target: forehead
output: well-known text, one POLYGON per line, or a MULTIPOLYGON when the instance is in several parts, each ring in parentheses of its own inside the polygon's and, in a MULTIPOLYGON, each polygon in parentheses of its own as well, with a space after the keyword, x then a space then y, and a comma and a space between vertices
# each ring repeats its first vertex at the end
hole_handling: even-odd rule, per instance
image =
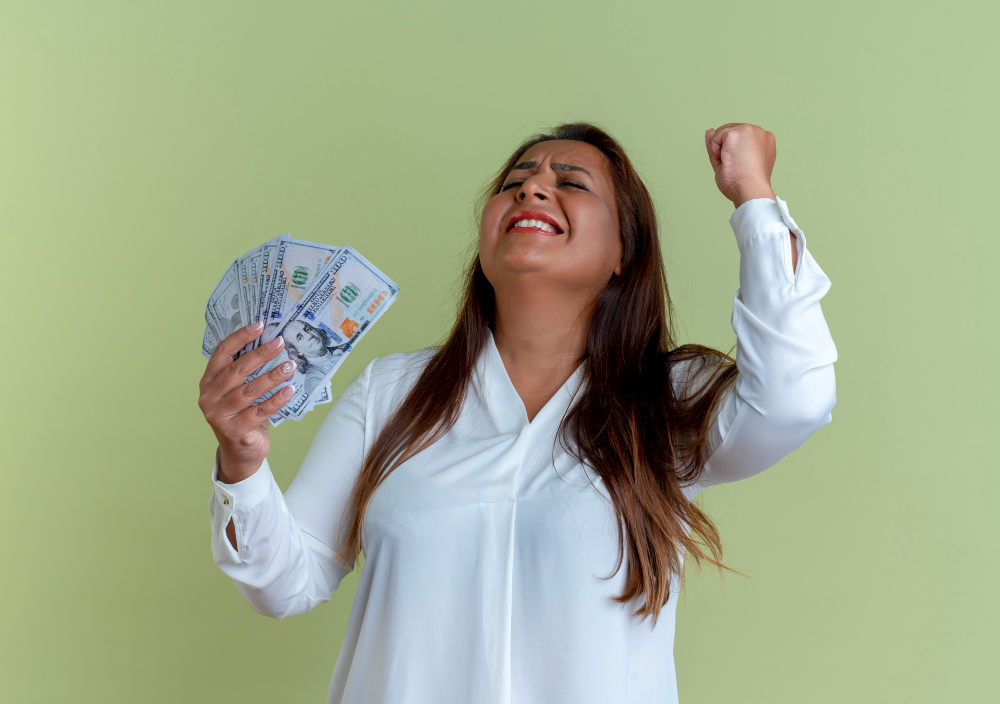
POLYGON ((605 176, 609 175, 607 159, 599 149, 587 143, 575 140, 547 140, 534 145, 528 149, 518 161, 540 161, 549 160, 567 163, 585 168, 597 177, 599 172, 605 176))

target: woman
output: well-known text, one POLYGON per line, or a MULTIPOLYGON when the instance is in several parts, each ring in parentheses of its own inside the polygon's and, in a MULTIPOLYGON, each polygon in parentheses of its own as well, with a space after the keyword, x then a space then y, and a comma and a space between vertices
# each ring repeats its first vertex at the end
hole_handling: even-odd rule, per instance
POLYGON ((291 487, 282 495, 267 467, 267 419, 284 401, 280 393, 254 408, 250 401, 291 374, 290 364, 241 388, 247 375, 279 352, 280 339, 232 362, 231 354, 260 332, 246 328, 221 343, 202 378, 200 404, 219 441, 210 508, 213 558, 257 612, 277 618, 299 614, 329 600, 363 549, 365 564, 329 690, 329 702, 503 703, 676 702, 673 656, 674 615, 684 554, 721 566, 721 541, 709 518, 691 502, 707 486, 749 477, 775 464, 833 418, 835 348, 819 305, 831 282, 806 249, 805 238, 769 185, 776 150, 773 134, 753 125, 731 123, 706 132, 706 145, 718 188, 736 207, 730 219, 741 257, 732 321, 739 345, 736 359, 700 344, 676 347, 652 201, 622 148, 595 126, 577 123, 528 139, 509 159, 485 192, 478 246, 458 320, 443 346, 374 359, 353 382, 327 415, 291 487))

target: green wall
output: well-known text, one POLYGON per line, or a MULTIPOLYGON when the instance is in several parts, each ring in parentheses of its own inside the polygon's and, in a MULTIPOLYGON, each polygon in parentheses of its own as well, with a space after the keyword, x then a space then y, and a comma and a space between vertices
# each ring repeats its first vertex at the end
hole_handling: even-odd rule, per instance
MULTIPOLYGON (((0 229, 7 330, 3 358, 0 625, 0 700, 11 702, 321 702, 324 698, 355 590, 355 572, 331 601, 308 615, 277 621, 256 615, 211 560, 208 513, 214 438, 196 406, 204 302, 225 265, 245 250, 279 233, 355 246, 401 285, 401 297, 334 378, 337 395, 371 357, 435 344, 450 324, 457 279, 471 242, 472 196, 524 135, 561 121, 585 118, 602 124, 625 143, 657 200, 681 339, 730 348, 739 254, 704 150, 703 131, 727 122, 753 122, 775 133, 779 151, 773 181, 833 284, 822 305, 839 350, 835 419, 785 460, 756 478, 706 492, 702 501, 721 528, 730 564, 751 576, 688 573, 675 647, 681 702, 982 702, 996 697, 998 553, 997 350, 998 236, 994 215, 998 183, 996 4, 725 2, 711 3, 435 3, 3 2, 0 25, 0 229)), ((272 432, 271 463, 280 486, 287 488, 328 406, 272 432)))

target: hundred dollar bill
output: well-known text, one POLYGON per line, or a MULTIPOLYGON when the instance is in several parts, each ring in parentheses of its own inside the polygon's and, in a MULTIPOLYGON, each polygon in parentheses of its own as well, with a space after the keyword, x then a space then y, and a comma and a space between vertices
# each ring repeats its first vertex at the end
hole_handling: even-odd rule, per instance
POLYGON ((241 313, 244 320, 249 322, 249 305, 250 269, 248 252, 241 257, 238 261, 238 282, 240 294, 240 299, 241 313))
POLYGON ((215 318, 213 307, 213 300, 217 298, 220 294, 220 290, 224 287, 225 282, 232 264, 230 264, 221 278, 214 288, 206 306, 205 316, 206 322, 210 328, 217 343, 220 338, 220 330, 218 321, 215 318))
POLYGON ((286 236, 279 239, 273 267, 274 269, 264 316, 266 327, 259 339, 259 344, 265 343, 277 336, 277 331, 292 310, 294 310, 316 281, 320 274, 340 248, 294 239, 286 236))
MULTIPOLYGON (((264 247, 262 246, 257 249, 255 254, 251 257, 250 266, 251 279, 249 309, 250 307, 250 323, 260 321, 260 298, 261 268, 263 263, 264 247)), ((254 349, 259 338, 255 338, 249 342, 246 346, 247 351, 254 349)))
POLYGON ((315 398, 310 401, 307 407, 307 412, 313 410, 315 405, 320 405, 329 401, 332 397, 331 383, 329 380, 326 386, 317 394, 315 398))
MULTIPOLYGON (((249 323, 249 306, 248 302, 249 274, 249 260, 245 253, 238 261, 237 266, 237 279, 239 295, 239 301, 241 317, 245 325, 249 323)), ((242 355, 247 349, 246 345, 239 350, 238 354, 242 355)))
POLYGON ((398 286, 351 247, 341 250, 349 255, 341 258, 339 253, 313 290, 291 316, 282 329, 289 355, 296 355, 296 364, 305 367, 302 396, 296 395, 280 411, 298 420, 319 401, 329 381, 349 353, 368 329, 396 298, 398 286))
POLYGON ((259 318, 259 276, 263 253, 263 248, 262 246, 250 260, 250 299, 249 303, 250 313, 250 322, 256 322, 259 318))
MULTIPOLYGON (((257 316, 256 320, 266 319, 266 305, 270 294, 274 270, 275 259, 277 255, 279 236, 262 245, 261 262, 258 278, 258 287, 257 316)), ((253 348, 259 346, 261 337, 257 337, 252 343, 253 348)))
MULTIPOLYGON (((305 412, 306 413, 314 409, 315 405, 321 405, 329 402, 333 400, 332 389, 332 384, 328 381, 326 386, 318 396, 310 402, 305 412)), ((274 415, 272 419, 272 425, 277 426, 283 420, 287 419, 289 416, 282 415, 279 408, 279 412, 274 415)), ((273 391, 269 391, 254 401, 255 405, 261 403, 272 395, 273 391)), ((286 383, 276 387, 276 390, 288 384, 286 383)))
POLYGON ((212 337, 217 343, 219 340, 219 333, 218 324, 211 313, 209 308, 207 305, 205 313, 206 328, 211 331, 212 337))
POLYGON ((210 357, 217 345, 219 340, 219 333, 212 315, 211 315, 208 307, 206 307, 205 316, 206 327, 203 335, 202 346, 202 352, 206 357, 210 357))
POLYGON ((208 301, 206 314, 213 323, 217 336, 216 344, 240 327, 245 324, 241 310, 241 306, 238 275, 238 260, 234 260, 228 268, 208 301))
POLYGON ((218 344, 217 334, 211 325, 206 314, 206 325, 202 343, 202 352, 205 357, 211 357, 211 356, 218 344))
MULTIPOLYGON (((253 293, 255 286, 255 263, 260 247, 247 251, 239 261, 238 269, 241 312, 245 324, 253 323, 254 309, 253 293)), ((251 349, 251 343, 246 343, 239 353, 243 354, 251 349)))
POLYGON ((320 405, 328 403, 332 400, 332 386, 329 380, 321 393, 312 401, 311 405, 320 405))
POLYGON ((267 372, 290 358, 296 362, 296 369, 291 379, 276 387, 275 391, 290 383, 295 386, 295 394, 270 420, 275 425, 288 417, 300 419, 323 393, 327 384, 355 344, 394 301, 399 287, 351 247, 341 249, 321 273, 315 284, 276 330, 273 337, 281 333, 286 343, 280 354, 253 374, 251 379, 267 372))
MULTIPOLYGON (((326 386, 318 396, 310 402, 305 411, 307 413, 313 410, 315 406, 327 403, 332 400, 332 393, 331 382, 328 381, 326 386)), ((283 419, 287 419, 288 417, 280 413, 280 408, 279 413, 275 415, 280 415, 283 419)))
POLYGON ((315 405, 321 405, 330 402, 332 399, 332 393, 331 382, 328 380, 326 385, 318 395, 315 398, 311 400, 309 405, 308 410, 312 410, 315 405))
POLYGON ((231 265, 230 265, 220 281, 215 287, 206 306, 205 317, 206 325, 202 343, 202 354, 207 357, 211 356, 220 341, 219 323, 215 318, 213 310, 213 302, 220 294, 221 289, 224 287, 231 265))
POLYGON ((214 318, 211 308, 211 300, 217 293, 221 284, 221 280, 213 290, 213 292, 209 298, 209 303, 206 305, 205 316, 206 325, 207 329, 211 331, 213 340, 217 343, 219 339, 219 330, 217 321, 214 318))

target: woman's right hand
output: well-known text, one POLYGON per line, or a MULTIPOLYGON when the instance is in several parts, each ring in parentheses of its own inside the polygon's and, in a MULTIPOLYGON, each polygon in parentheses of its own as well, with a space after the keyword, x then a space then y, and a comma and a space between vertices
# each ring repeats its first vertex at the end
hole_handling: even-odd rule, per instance
POLYGON ((220 453, 219 480, 225 483, 236 483, 254 474, 261 465, 269 450, 268 428, 270 416, 289 401, 295 390, 290 384, 260 404, 254 405, 256 399, 290 377, 295 370, 295 363, 290 360, 248 383, 247 376, 281 353, 284 343, 280 336, 233 360, 234 355, 248 343, 258 337, 263 329, 263 324, 259 322, 241 328, 221 341, 209 359, 205 372, 199 383, 200 392, 198 405, 219 441, 220 453))

